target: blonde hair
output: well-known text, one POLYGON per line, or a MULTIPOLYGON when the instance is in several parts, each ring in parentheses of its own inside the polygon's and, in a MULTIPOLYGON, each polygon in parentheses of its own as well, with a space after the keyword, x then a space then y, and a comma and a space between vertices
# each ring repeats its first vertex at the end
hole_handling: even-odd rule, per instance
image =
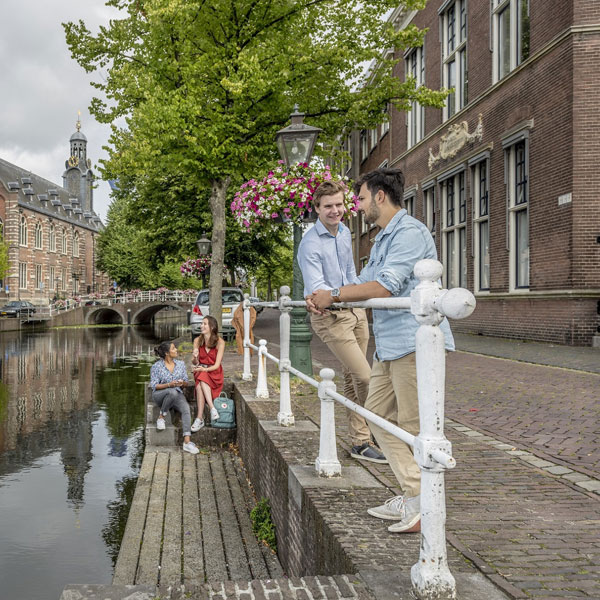
POLYGON ((320 201, 323 196, 330 196, 336 194, 340 192, 345 195, 347 191, 347 187, 344 183, 340 181, 326 180, 318 186, 313 194, 312 202, 313 206, 320 207, 320 201))

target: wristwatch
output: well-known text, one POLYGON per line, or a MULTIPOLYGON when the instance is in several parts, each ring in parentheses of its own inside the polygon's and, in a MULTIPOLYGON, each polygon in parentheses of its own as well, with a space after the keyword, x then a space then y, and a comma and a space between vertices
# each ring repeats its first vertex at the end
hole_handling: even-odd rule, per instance
POLYGON ((341 302, 340 293, 340 288, 335 288, 330 291, 330 293, 332 298, 334 302, 341 302))

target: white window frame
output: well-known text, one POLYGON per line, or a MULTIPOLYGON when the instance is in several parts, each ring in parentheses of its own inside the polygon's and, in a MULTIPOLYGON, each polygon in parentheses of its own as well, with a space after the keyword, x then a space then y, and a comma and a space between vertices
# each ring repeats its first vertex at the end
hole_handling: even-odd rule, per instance
POLYGON ((19 289, 27 289, 27 263, 25 263, 19 262, 18 266, 19 272, 19 289))
POLYGON ((388 106, 387 103, 382 112, 383 112, 385 116, 385 120, 381 123, 381 128, 380 139, 384 137, 384 135, 388 132, 390 128, 390 124, 389 105, 388 106))
POLYGON ((67 289, 67 272, 66 267, 62 267, 61 270, 61 278, 62 276, 61 283, 61 291, 66 291, 67 289))
POLYGON ((473 204, 473 244, 474 266, 474 288, 477 293, 489 293, 490 289, 490 220, 489 215, 490 209, 489 158, 487 157, 471 165, 471 185, 473 204))
MULTIPOLYGON (((407 111, 407 148, 411 148, 422 140, 424 136, 424 107, 415 100, 411 104, 411 110, 407 111)), ((406 55, 405 62, 405 66, 406 80, 411 74, 415 79, 417 88, 425 84, 425 56, 424 45, 410 50, 406 55)))
POLYGON ((414 194, 404 199, 405 208, 407 212, 408 215, 414 217, 415 215, 415 196, 414 194))
POLYGON ((367 158, 369 153, 368 144, 367 130, 361 130, 360 135, 360 162, 362 163, 367 158))
POLYGON ((79 245, 80 241, 80 237, 78 232, 74 232, 73 235, 73 239, 72 256, 75 257, 79 257, 80 255, 80 247, 79 245))
POLYGON ((492 36, 493 70, 492 68, 493 84, 505 77, 511 72, 529 56, 529 47, 525 45, 523 40, 525 32, 529 38, 529 0, 492 0, 492 36), (524 9, 526 13, 527 22, 524 21, 524 9))
POLYGON ((510 292, 528 292, 530 285, 530 262, 529 209, 529 172, 528 149, 528 136, 524 136, 505 146, 505 181, 507 193, 509 266, 510 292), (522 225, 525 221, 526 229, 522 225), (525 236, 521 235, 525 229, 525 236))
POLYGON ((34 275, 35 283, 35 290, 39 290, 43 289, 43 272, 42 265, 40 264, 36 264, 35 267, 34 275))
POLYGON ((58 287, 55 274, 55 266, 49 266, 49 292, 50 290, 54 291, 58 291, 58 287))
POLYGON ((375 128, 370 130, 370 150, 371 150, 377 146, 378 142, 378 130, 376 126, 375 128))
POLYGON ((423 190, 423 208, 424 222, 431 234, 435 242, 436 234, 436 224, 435 201, 435 185, 431 185, 424 189, 423 190))
POLYGON ((43 249, 43 234, 42 227, 41 223, 37 222, 36 222, 35 226, 34 239, 34 248, 37 249, 43 249))
POLYGON ((441 207, 442 231, 442 252, 444 268, 444 284, 447 289, 455 287, 467 287, 467 255, 466 244, 467 226, 466 171, 462 168, 448 177, 442 178, 440 185, 442 202, 441 207))
POLYGON ((56 252, 56 232, 54 224, 53 223, 49 225, 48 248, 49 252, 56 252))
POLYGON ((447 120, 462 109, 467 104, 467 81, 468 77, 467 58, 467 0, 455 0, 449 4, 443 4, 440 14, 442 49, 442 80, 444 88, 455 88, 447 98, 443 111, 443 121, 447 120))
POLYGON ((28 228, 27 221, 24 215, 21 215, 20 219, 19 232, 19 245, 22 246, 27 247, 28 243, 28 228))

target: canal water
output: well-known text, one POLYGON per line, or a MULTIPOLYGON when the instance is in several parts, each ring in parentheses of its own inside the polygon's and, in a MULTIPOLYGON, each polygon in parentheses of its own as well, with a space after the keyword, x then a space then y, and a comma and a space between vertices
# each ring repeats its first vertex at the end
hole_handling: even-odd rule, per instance
POLYGON ((183 333, 184 324, 170 321, 156 324, 153 328, 118 327, 58 329, 35 333, 2 332, 0 338, 0 597, 15 600, 57 600, 66 583, 110 583, 143 454, 144 388, 154 356, 153 349, 159 341, 174 339, 183 333))

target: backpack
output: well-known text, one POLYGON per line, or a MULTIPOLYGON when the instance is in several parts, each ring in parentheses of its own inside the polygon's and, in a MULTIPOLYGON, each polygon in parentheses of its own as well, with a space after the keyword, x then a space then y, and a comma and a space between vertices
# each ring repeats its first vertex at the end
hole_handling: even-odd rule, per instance
POLYGON ((227 429, 236 427, 235 418, 235 408, 233 399, 227 397, 226 393, 221 392, 220 396, 214 399, 214 406, 219 414, 219 419, 215 421, 211 422, 211 426, 217 428, 223 428, 227 429))

